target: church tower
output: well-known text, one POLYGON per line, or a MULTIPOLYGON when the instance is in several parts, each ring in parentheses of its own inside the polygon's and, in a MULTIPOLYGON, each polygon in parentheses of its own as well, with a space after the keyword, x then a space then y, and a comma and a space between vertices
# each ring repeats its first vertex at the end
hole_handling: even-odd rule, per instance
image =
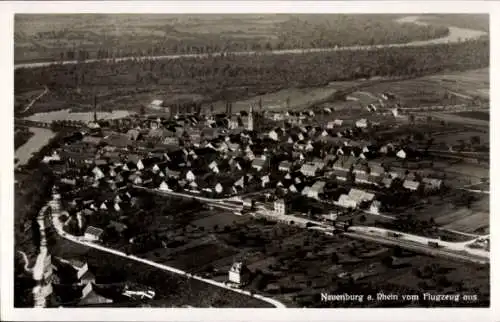
POLYGON ((254 129, 253 111, 253 107, 251 104, 250 107, 248 115, 248 121, 247 130, 249 131, 253 131, 254 129))
POLYGON ((46 232, 47 225, 46 222, 46 214, 50 211, 50 207, 47 206, 42 208, 38 215, 37 220, 40 232, 40 245, 39 252, 33 270, 33 278, 37 284, 33 287, 34 307, 39 308, 44 308, 50 306, 50 299, 53 292, 52 282, 53 276, 53 270, 50 253, 48 252, 46 232))

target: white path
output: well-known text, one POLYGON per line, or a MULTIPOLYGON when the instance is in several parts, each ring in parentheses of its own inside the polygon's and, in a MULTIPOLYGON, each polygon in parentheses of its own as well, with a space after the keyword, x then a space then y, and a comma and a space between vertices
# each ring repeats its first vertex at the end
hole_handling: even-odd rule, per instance
MULTIPOLYGON (((375 227, 363 226, 353 226, 349 228, 350 231, 368 234, 384 236, 389 232, 396 233, 400 235, 399 239, 403 240, 410 241, 424 245, 428 245, 428 242, 437 242, 443 247, 448 250, 460 252, 465 252, 477 256, 488 258, 490 257, 490 252, 485 250, 479 249, 474 249, 466 246, 474 243, 478 239, 472 239, 468 241, 462 242, 451 242, 410 234, 392 230, 375 227)), ((488 238, 483 236, 480 238, 488 238)))
POLYGON ((34 103, 49 92, 49 90, 47 86, 45 86, 44 91, 39 95, 32 100, 26 107, 22 112, 26 112, 32 107, 34 103))

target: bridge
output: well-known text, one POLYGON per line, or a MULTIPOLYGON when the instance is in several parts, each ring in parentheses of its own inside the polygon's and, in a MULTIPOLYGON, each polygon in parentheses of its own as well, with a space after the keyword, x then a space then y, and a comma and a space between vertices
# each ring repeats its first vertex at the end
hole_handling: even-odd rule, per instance
MULTIPOLYGON (((52 123, 48 122, 35 121, 17 118, 16 117, 14 122, 15 126, 24 127, 30 127, 43 128, 52 129, 52 123)), ((57 123, 58 126, 65 128, 73 128, 77 129, 82 127, 84 124, 80 122, 68 123, 70 122, 60 122, 62 123, 57 123)))

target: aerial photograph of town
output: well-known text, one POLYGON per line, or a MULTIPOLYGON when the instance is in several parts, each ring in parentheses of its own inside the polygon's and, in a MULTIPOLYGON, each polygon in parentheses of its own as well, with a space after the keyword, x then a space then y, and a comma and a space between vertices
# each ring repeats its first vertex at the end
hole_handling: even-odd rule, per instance
POLYGON ((490 161, 490 20, 488 14, 98 14, 16 14, 14 18, 14 277, 13 303, 16 308, 418 308, 455 307, 486 308, 490 306, 489 171, 490 161))

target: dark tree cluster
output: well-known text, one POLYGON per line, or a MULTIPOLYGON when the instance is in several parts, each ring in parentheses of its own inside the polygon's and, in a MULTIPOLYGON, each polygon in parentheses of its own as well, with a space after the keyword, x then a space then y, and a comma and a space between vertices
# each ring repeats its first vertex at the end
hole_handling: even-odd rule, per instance
MULTIPOLYGON (((205 54, 228 51, 264 51, 290 49, 321 48, 340 46, 348 46, 405 43, 412 41, 432 39, 446 36, 449 32, 447 26, 424 26, 411 23, 403 24, 393 21, 398 17, 381 15, 296 15, 282 21, 268 24, 269 28, 260 34, 248 33, 244 30, 233 32, 221 32, 215 27, 208 26, 203 33, 181 31, 172 26, 153 19, 140 34, 126 31, 126 26, 120 33, 103 35, 98 32, 89 31, 84 27, 74 27, 64 28, 64 24, 57 24, 62 28, 56 31, 39 31, 32 38, 16 28, 15 37, 16 43, 15 56, 23 59, 38 58, 65 60, 75 60, 98 59, 129 56, 143 56, 177 54, 205 54), (39 46, 48 40, 51 46, 39 46), (69 47, 68 42, 74 45, 69 47)), ((248 22, 257 26, 260 22, 248 22)), ((20 17, 16 19, 21 20, 25 17, 20 17)), ((186 27, 190 30, 190 23, 186 27)))
POLYGON ((348 80, 378 76, 387 77, 412 77, 451 69, 460 70, 485 67, 489 65, 489 43, 486 39, 468 42, 417 47, 383 48, 371 50, 343 51, 310 53, 306 54, 266 55, 257 54, 249 56, 228 55, 208 57, 194 57, 171 60, 132 60, 117 62, 107 61, 70 65, 56 65, 32 69, 19 69, 15 71, 15 92, 20 93, 33 89, 38 89, 43 84, 47 84, 55 98, 60 97, 80 101, 93 98, 89 90, 88 95, 75 93, 76 88, 97 86, 112 90, 114 95, 140 93, 145 88, 164 86, 180 87, 209 96, 213 99, 223 99, 222 94, 226 88, 242 87, 273 88, 296 86, 320 86, 332 81, 348 80), (152 77, 145 77, 148 72, 152 77))

